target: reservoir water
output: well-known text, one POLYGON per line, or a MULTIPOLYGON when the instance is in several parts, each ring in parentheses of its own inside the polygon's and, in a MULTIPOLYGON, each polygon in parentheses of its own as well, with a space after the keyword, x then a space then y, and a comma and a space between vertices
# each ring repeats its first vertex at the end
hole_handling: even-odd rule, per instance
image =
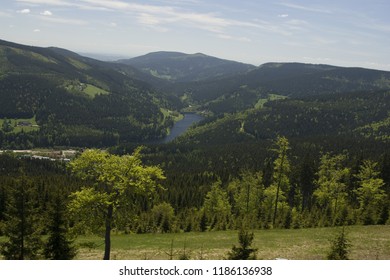
POLYGON ((170 134, 165 137, 165 138, 160 141, 163 143, 167 143, 171 141, 182 134, 193 124, 203 119, 203 117, 197 114, 191 113, 185 113, 183 119, 175 123, 173 127, 171 129, 170 134))

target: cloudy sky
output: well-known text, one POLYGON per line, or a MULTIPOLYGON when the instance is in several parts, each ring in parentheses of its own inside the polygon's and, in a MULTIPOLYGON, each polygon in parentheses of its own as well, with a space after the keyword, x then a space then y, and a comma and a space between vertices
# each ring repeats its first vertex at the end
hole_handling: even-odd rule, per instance
POLYGON ((1 0, 0 9, 0 38, 24 44, 40 46, 55 46, 69 49, 78 52, 112 54, 124 57, 131 57, 161 50, 194 53, 200 52, 210 55, 259 65, 268 62, 298 62, 319 63, 346 66, 356 66, 379 69, 390 70, 390 1, 386 0, 253 0, 147 0, 143 1, 131 0, 1 0))

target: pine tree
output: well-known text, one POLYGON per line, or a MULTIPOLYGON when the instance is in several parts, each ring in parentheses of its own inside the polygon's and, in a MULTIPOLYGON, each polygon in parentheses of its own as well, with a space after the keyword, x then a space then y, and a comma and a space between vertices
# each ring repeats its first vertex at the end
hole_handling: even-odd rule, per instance
POLYGON ((227 192, 223 188, 222 190, 221 181, 217 181, 211 188, 211 189, 206 195, 204 203, 204 207, 203 209, 205 213, 209 223, 211 229, 220 230, 224 230, 227 228, 229 220, 231 216, 231 205, 230 205, 227 192))
POLYGON ((238 236, 239 240, 239 246, 234 245, 231 250, 228 254, 227 259, 230 260, 254 260, 256 259, 256 255, 257 249, 251 248, 251 246, 254 236, 253 232, 251 233, 243 229, 241 229, 238 236))
POLYGON ((321 157, 321 160, 319 170, 317 174, 319 179, 315 181, 317 188, 313 194, 322 213, 322 217, 324 225, 332 225, 343 224, 344 220, 341 214, 343 208, 346 204, 346 199, 347 195, 346 188, 346 179, 351 171, 343 165, 343 163, 347 157, 344 155, 337 155, 333 156, 326 154, 321 157))
POLYGON ((344 227, 343 227, 340 233, 336 236, 332 242, 331 247, 331 249, 327 256, 328 261, 329 260, 348 260, 349 249, 351 245, 348 239, 347 238, 344 227))
POLYGON ((10 132, 12 132, 14 128, 13 127, 11 121, 12 120, 7 120, 7 119, 6 117, 3 121, 2 128, 3 131, 7 133, 10 132))
POLYGON ((199 224, 199 229, 201 232, 205 232, 207 228, 207 217, 205 213, 206 212, 202 210, 200 216, 201 214, 199 224))
POLYGON ((48 232, 49 236, 47 241, 45 245, 44 253, 45 259, 60 260, 69 260, 74 258, 76 254, 76 250, 73 245, 73 241, 69 239, 68 235, 68 231, 65 216, 66 206, 61 196, 58 193, 54 198, 51 206, 49 210, 49 219, 48 232))
POLYGON ((7 204, 7 209, 5 214, 6 218, 4 229, 4 234, 9 240, 2 244, 0 251, 4 258, 10 260, 14 260, 35 259, 39 258, 42 247, 42 242, 40 238, 39 222, 37 218, 38 214, 37 210, 34 204, 35 202, 34 185, 23 175, 18 179, 16 180, 9 193, 9 200, 7 204))
POLYGON ((231 197, 232 196, 234 200, 234 213, 239 220, 246 226, 250 228, 255 228, 257 225, 257 221, 259 214, 262 211, 259 207, 263 198, 264 189, 262 181, 262 174, 260 173, 253 174, 248 171, 242 171, 239 179, 235 179, 230 182, 228 186, 228 190, 231 197))
POLYGON ((359 212, 361 221, 365 224, 373 224, 377 223, 380 217, 381 209, 386 197, 385 192, 383 189, 384 183, 382 179, 378 177, 380 173, 377 169, 377 163, 369 160, 365 160, 362 164, 359 173, 355 176, 358 180, 359 187, 355 190, 359 203, 359 212))

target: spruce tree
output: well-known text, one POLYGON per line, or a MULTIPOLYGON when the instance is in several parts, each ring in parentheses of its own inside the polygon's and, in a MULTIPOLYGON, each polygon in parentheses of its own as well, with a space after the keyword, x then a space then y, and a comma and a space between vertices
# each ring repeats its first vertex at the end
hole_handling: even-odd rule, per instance
POLYGON ((230 260, 254 260, 256 259, 256 255, 257 249, 251 248, 251 246, 254 236, 253 232, 251 233, 243 229, 242 228, 239 232, 239 246, 234 245, 232 249, 228 254, 227 259, 230 260))
POLYGON ((8 241, 4 242, 0 248, 0 252, 4 257, 5 259, 12 260, 37 259, 39 258, 42 247, 42 243, 40 237, 40 233, 38 217, 38 211, 34 204, 36 200, 35 197, 36 195, 33 183, 26 178, 23 174, 19 179, 17 179, 11 187, 9 194, 9 198, 5 215, 6 219, 4 229, 4 234, 8 239, 8 241))
POLYGON ((343 227, 339 234, 333 240, 331 245, 331 249, 327 256, 328 261, 329 260, 347 260, 349 259, 348 254, 349 256, 349 249, 351 245, 347 237, 345 232, 345 228, 343 227))
POLYGON ((381 212, 384 204, 385 204, 386 195, 384 190, 382 189, 384 185, 383 179, 378 177, 380 173, 377 169, 377 163, 370 160, 366 160, 361 164, 359 173, 355 177, 357 178, 359 186, 355 191, 359 204, 359 214, 361 222, 366 225, 369 224, 376 224, 380 219, 381 212))
POLYGON ((47 241, 45 244, 44 255, 46 259, 59 260, 70 260, 74 258, 76 254, 75 246, 74 248, 73 244, 73 240, 69 239, 68 233, 67 222, 65 218, 66 212, 66 206, 62 197, 58 194, 56 194, 53 200, 53 202, 49 209, 48 230, 48 234, 49 236, 47 241))

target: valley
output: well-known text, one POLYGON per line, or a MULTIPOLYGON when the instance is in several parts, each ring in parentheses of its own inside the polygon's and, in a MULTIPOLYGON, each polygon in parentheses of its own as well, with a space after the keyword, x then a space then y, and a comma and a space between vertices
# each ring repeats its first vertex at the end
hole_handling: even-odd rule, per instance
MULTIPOLYGON (((351 240, 357 244, 361 238, 371 238, 368 246, 352 253, 352 259, 375 258, 372 245, 383 248, 378 258, 388 258, 388 240, 379 233, 386 230, 390 221, 390 72, 363 68, 351 68, 320 64, 290 63, 267 63, 257 66, 218 58, 199 53, 156 52, 130 59, 105 62, 86 57, 64 49, 27 46, 0 40, 0 236, 0 241, 6 244, 17 230, 18 205, 23 202, 27 207, 22 209, 33 238, 29 246, 40 248, 32 258, 46 258, 41 246, 57 225, 57 233, 69 236, 69 257, 75 258, 70 244, 76 240, 79 259, 96 259, 99 253, 110 259, 111 233, 114 244, 112 258, 150 258, 160 249, 157 259, 167 258, 160 252, 169 249, 168 239, 192 239, 190 246, 198 258, 200 248, 193 247, 197 241, 225 237, 227 241, 215 247, 208 246, 209 258, 224 258, 239 230, 256 232, 255 246, 259 248, 259 257, 270 259, 278 257, 297 259, 325 259, 328 244, 315 245, 309 235, 322 232, 320 239, 327 238, 343 227, 350 229, 351 240), (294 245, 284 241, 285 248, 276 248, 273 239, 283 239, 289 234, 297 236, 308 249, 293 255, 294 245), (155 244, 142 248, 143 257, 136 247, 122 245, 129 240, 147 244, 152 238, 162 238, 168 247, 155 244), (261 245, 261 238, 271 238, 264 249, 261 245), (93 246, 99 242, 105 245, 98 249, 93 246)), ((8 249, 3 249, 2 255, 7 257, 8 249)))

